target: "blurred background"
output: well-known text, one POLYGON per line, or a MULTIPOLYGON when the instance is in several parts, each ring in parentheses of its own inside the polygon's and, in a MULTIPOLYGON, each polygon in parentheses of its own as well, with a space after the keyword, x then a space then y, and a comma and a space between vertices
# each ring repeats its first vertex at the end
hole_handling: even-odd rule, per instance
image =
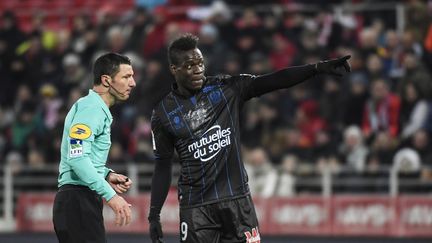
MULTIPOLYGON (((432 237, 432 79, 432 0, 399 1, 343 0, 338 1, 300 0, 229 0, 221 1, 199 0, 0 0, 0 242, 55 242, 51 220, 53 196, 56 190, 60 147, 64 118, 72 104, 92 87, 91 65, 98 56, 109 51, 125 54, 132 59, 137 85, 129 101, 113 106, 112 145, 107 166, 121 173, 125 173, 136 183, 127 196, 134 206, 133 224, 125 228, 115 228, 110 210, 104 212, 108 232, 113 235, 111 242, 148 242, 147 214, 153 166, 153 157, 149 119, 153 105, 168 92, 174 79, 169 73, 166 48, 169 42, 181 33, 190 32, 198 36, 207 67, 206 75, 247 73, 262 74, 293 65, 300 65, 349 54, 352 72, 341 79, 320 76, 292 88, 271 93, 249 102, 242 115, 243 154, 260 222, 260 231, 265 242, 363 242, 429 242, 432 237)), ((164 228, 170 242, 178 242, 178 211, 175 186, 180 166, 175 162, 172 192, 162 212, 164 228)))

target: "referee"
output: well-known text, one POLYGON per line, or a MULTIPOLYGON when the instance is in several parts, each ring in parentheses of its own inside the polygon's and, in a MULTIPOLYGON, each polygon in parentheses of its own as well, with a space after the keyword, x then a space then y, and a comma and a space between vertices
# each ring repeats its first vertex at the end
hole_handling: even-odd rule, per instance
POLYGON ((61 148, 61 158, 59 168, 58 186, 59 188, 55 198, 53 212, 53 220, 55 232, 60 243, 105 243, 106 239, 102 211, 104 198, 116 215, 115 223, 120 226, 129 224, 131 220, 131 214, 130 205, 119 194, 125 192, 130 188, 132 181, 125 176, 114 172, 106 167, 106 162, 111 144, 110 127, 113 119, 109 109, 117 101, 128 100, 130 92, 136 85, 133 76, 133 71, 130 58, 114 53, 109 53, 100 57, 95 61, 93 69, 94 81, 93 89, 89 90, 88 95, 80 99, 72 106, 65 119, 61 148))

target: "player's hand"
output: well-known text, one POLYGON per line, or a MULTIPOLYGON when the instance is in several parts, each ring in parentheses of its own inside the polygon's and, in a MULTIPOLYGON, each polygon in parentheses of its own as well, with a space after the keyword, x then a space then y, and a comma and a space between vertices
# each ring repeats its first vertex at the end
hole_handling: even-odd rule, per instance
POLYGON ((159 216, 155 216, 157 217, 150 217, 148 218, 150 226, 149 224, 149 226, 150 238, 151 236, 152 243, 163 243, 163 234, 159 216))
POLYGON ((131 221, 131 208, 130 210, 131 204, 127 203, 124 198, 116 194, 108 201, 107 202, 108 206, 110 206, 114 212, 115 214, 115 224, 119 226, 128 225, 131 221))
POLYGON ((119 194, 127 192, 130 188, 132 184, 132 182, 127 176, 120 174, 112 172, 110 173, 109 174, 107 180, 113 189, 119 194))
POLYGON ((342 77, 344 73, 351 72, 351 68, 349 63, 348 60, 352 56, 348 55, 346 56, 334 59, 321 61, 315 64, 316 71, 320 74, 326 74, 333 75, 338 77, 342 77))

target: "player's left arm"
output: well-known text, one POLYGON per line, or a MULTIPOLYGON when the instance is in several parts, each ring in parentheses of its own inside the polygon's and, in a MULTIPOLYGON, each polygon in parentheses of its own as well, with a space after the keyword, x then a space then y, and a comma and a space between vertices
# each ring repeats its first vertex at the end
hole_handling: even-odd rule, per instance
POLYGON ((326 74, 338 77, 342 77, 346 73, 351 71, 351 69, 348 60, 351 56, 346 56, 334 59, 321 61, 317 63, 290 67, 274 72, 267 74, 255 76, 249 85, 247 98, 255 97, 272 91, 291 87, 307 80, 319 74, 326 74))

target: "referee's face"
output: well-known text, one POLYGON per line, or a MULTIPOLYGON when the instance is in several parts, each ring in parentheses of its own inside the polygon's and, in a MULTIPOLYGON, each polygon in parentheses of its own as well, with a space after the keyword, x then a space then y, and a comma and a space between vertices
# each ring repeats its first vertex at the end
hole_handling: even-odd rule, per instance
POLYGON ((205 69, 204 60, 201 51, 197 48, 184 52, 180 57, 179 64, 171 66, 171 70, 176 80, 180 92, 187 94, 194 93, 202 88, 205 79, 204 74, 205 69))

